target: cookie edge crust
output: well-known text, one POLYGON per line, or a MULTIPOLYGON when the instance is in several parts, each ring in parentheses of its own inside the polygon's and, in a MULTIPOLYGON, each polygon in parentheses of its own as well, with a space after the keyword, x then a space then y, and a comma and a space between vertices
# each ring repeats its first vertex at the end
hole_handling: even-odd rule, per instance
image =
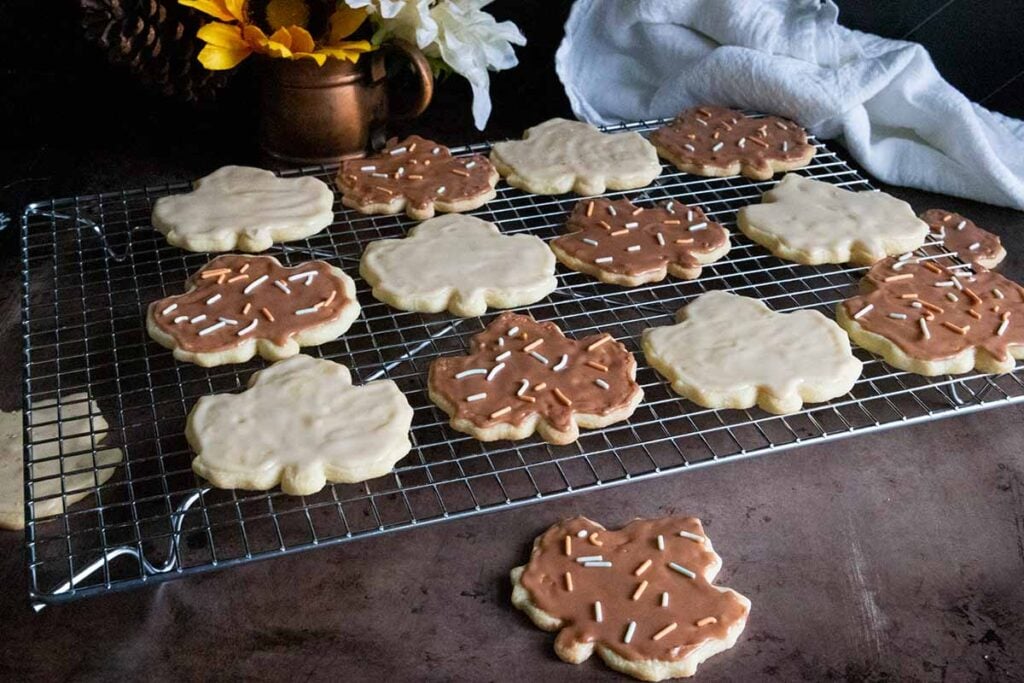
POLYGON ((395 215, 404 212, 411 219, 423 221, 435 216, 437 212, 444 213, 464 213, 482 207, 497 197, 496 187, 501 175, 493 165, 488 180, 490 189, 477 195, 452 202, 436 199, 430 202, 424 207, 413 207, 404 195, 398 195, 388 203, 376 202, 361 203, 351 198, 352 187, 344 183, 340 171, 336 181, 336 186, 342 195, 341 201, 343 205, 365 215, 395 215))
POLYGON ((670 163, 681 172, 706 177, 726 177, 740 175, 755 180, 763 181, 772 179, 777 173, 790 171, 805 167, 810 164, 818 150, 809 143, 805 143, 808 149, 803 156, 790 160, 784 160, 772 159, 767 161, 767 168, 736 160, 727 166, 717 166, 705 164, 697 164, 686 161, 680 156, 673 154, 666 148, 653 143, 660 158, 670 163))
POLYGON ((338 267, 329 264, 332 275, 342 281, 344 294, 351 302, 343 307, 338 318, 297 332, 283 345, 278 345, 269 339, 251 338, 233 347, 219 351, 207 352, 192 352, 179 347, 174 337, 164 332, 155 322, 156 313, 155 308, 157 300, 151 302, 147 309, 146 326, 149 337, 165 348, 170 350, 177 361, 193 363, 201 367, 209 367, 246 362, 258 355, 266 360, 279 361, 298 354, 302 347, 317 346, 337 339, 347 332, 362 312, 357 298, 354 280, 338 267))

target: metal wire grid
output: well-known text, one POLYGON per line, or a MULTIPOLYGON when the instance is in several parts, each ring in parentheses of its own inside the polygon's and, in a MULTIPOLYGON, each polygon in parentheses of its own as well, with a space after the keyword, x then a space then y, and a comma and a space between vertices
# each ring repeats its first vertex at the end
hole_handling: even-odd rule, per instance
MULTIPOLYGON (((524 310, 540 320, 555 320, 570 337, 609 331, 637 354, 645 400, 629 421, 584 433, 576 444, 553 448, 536 439, 485 444, 449 429, 446 415, 427 400, 425 385, 429 363, 440 355, 459 354, 492 317, 466 319, 397 311, 373 299, 365 283, 357 278, 363 315, 341 340, 303 351, 347 364, 359 383, 385 377, 396 381, 414 407, 413 450, 390 475, 357 485, 330 485, 314 496, 210 489, 190 471, 191 455, 183 435, 185 417, 200 395, 240 390, 263 361, 206 369, 178 362, 146 336, 144 317, 148 302, 182 290, 184 280, 210 258, 171 247, 148 223, 155 198, 189 189, 182 184, 47 201, 28 206, 22 223, 25 427, 40 402, 86 390, 111 426, 104 445, 92 425, 90 454, 114 444, 124 450, 125 461, 105 484, 89 486, 89 495, 55 518, 34 519, 36 462, 57 458, 62 466, 71 455, 63 441, 26 438, 26 539, 32 598, 40 605, 395 530, 816 442, 1023 400, 1022 370, 1000 376, 976 375, 927 379, 896 370, 860 350, 864 373, 849 395, 784 417, 753 410, 708 410, 680 398, 643 362, 639 339, 643 328, 671 323, 674 312, 705 290, 725 289, 764 300, 775 310, 814 308, 831 317, 835 304, 853 293, 864 268, 808 267, 780 261, 733 229, 731 252, 694 282, 673 279, 629 290, 560 268, 558 291, 524 310)), ((337 203, 335 224, 309 239, 275 247, 272 253, 290 266, 312 257, 332 261, 355 277, 362 251, 370 241, 403 235, 413 223, 404 217, 361 216, 337 203)), ((733 228, 737 208, 756 201, 772 183, 740 178, 698 178, 666 167, 654 184, 639 191, 606 193, 639 202, 671 199, 702 206, 713 219, 733 228)), ((501 186, 496 199, 474 213, 509 233, 528 232, 547 239, 557 236, 578 196, 539 197, 501 186)), ((814 162, 799 173, 855 190, 872 189, 868 182, 820 142, 814 162)), ((317 166, 284 174, 312 174, 331 184, 337 168, 317 166)), ((649 121, 613 127, 646 133, 663 122, 649 121)), ((923 248, 933 256, 946 255, 939 243, 923 248)), ((474 145, 455 153, 487 152, 488 145, 474 145)), ((67 420, 57 419, 63 438, 67 420)))

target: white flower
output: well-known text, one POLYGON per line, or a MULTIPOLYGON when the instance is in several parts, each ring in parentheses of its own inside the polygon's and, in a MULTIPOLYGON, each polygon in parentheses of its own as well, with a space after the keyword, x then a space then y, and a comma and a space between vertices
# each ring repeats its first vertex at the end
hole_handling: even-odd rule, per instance
POLYGON ((385 19, 390 19, 396 16, 406 3, 406 0, 345 0, 345 4, 354 9, 365 9, 369 15, 378 14, 385 19))

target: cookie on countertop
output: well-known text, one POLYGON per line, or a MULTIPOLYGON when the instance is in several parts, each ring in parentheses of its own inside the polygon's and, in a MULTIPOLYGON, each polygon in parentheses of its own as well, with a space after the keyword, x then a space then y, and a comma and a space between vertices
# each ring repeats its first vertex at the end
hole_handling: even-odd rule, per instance
POLYGON ((258 354, 270 360, 278 360, 297 354, 302 346, 318 345, 336 339, 347 331, 360 312, 353 280, 340 269, 322 261, 310 261, 294 267, 285 267, 273 256, 232 255, 218 256, 186 281, 187 292, 153 301, 147 309, 147 330, 152 338, 166 348, 173 349, 174 358, 206 367, 244 362, 258 354))
MULTIPOLYGON (((64 513, 66 508, 86 498, 110 479, 123 459, 123 452, 118 448, 100 447, 107 435, 108 425, 95 402, 84 392, 60 397, 59 402, 51 399, 38 402, 31 414, 32 454, 32 489, 34 517, 36 521, 64 513)), ((0 528, 17 530, 25 528, 23 428, 22 410, 7 412, 0 411, 0 528)))
POLYGON ((650 207, 638 207, 627 199, 615 200, 597 198, 581 200, 575 207, 567 223, 567 234, 557 238, 549 243, 559 261, 573 270, 591 275, 606 283, 631 286, 664 280, 668 273, 683 279, 699 278, 703 265, 716 261, 728 253, 730 246, 728 231, 718 223, 709 220, 699 207, 691 207, 674 200, 650 207))
POLYGON ((437 212, 453 213, 470 211, 484 205, 496 196, 495 187, 499 179, 498 173, 486 157, 478 154, 454 157, 448 148, 433 141, 414 135, 399 141, 393 137, 378 154, 367 158, 344 161, 337 177, 337 185, 342 194, 342 204, 365 214, 397 214, 403 211, 411 218, 421 221, 430 218, 437 212))
POLYGON ((529 316, 506 312, 494 319, 485 330, 473 336, 469 355, 437 358, 430 366, 428 385, 430 399, 449 415, 451 427, 482 441, 525 439, 536 431, 550 444, 568 444, 579 438, 579 427, 598 428, 627 419, 642 399, 643 391, 636 381, 636 360, 626 347, 607 334, 596 334, 580 340, 567 338, 553 322, 539 323, 529 316))
POLYGON ((531 234, 503 235, 495 225, 472 216, 450 215, 430 219, 413 228, 405 238, 374 241, 367 246, 360 263, 360 273, 373 288, 373 297, 398 309, 434 313, 447 310, 459 317, 481 316, 489 308, 507 308, 531 304, 544 298, 556 289, 555 258, 543 240, 531 234))
POLYGON ((816 311, 802 310, 786 313, 773 312, 760 300, 716 290, 702 295, 677 313, 677 324, 651 328, 643 332, 644 354, 650 364, 669 381, 676 392, 704 407, 746 409, 756 405, 769 412, 783 414, 800 410, 804 403, 824 402, 849 393, 861 373, 862 363, 853 356, 848 337, 837 324, 816 311))
POLYGON ((975 263, 987 269, 995 268, 1004 260, 1006 253, 998 236, 979 227, 972 221, 959 214, 939 209, 930 209, 919 217, 928 224, 932 232, 942 240, 945 249, 957 254, 959 258, 968 263, 975 263))
POLYGON ((723 107, 707 105, 684 110, 670 123, 652 133, 650 139, 661 157, 669 161, 683 172, 712 177, 729 176, 739 174, 757 180, 768 180, 777 172, 794 170, 808 165, 815 154, 815 147, 809 143, 806 131, 795 122, 775 116, 749 117, 741 112, 723 107))
POLYGON ((510 185, 535 194, 554 195, 572 191, 582 195, 602 194, 607 190, 625 190, 643 187, 649 184, 660 174, 661 166, 654 147, 637 132, 604 133, 586 123, 555 118, 526 130, 522 140, 498 142, 493 145, 490 157, 495 166, 510 185))
POLYGON ((744 207, 738 212, 737 221, 740 230, 754 241, 766 247, 777 257, 807 265, 831 263, 851 263, 859 265, 869 265, 888 256, 912 251, 923 245, 929 230, 928 225, 915 215, 909 204, 883 192, 870 191, 852 192, 829 183, 810 179, 794 174, 788 174, 774 187, 763 195, 762 203, 744 207))
POLYGON ((192 192, 159 198, 153 207, 152 220, 154 227, 166 236, 168 243, 193 252, 221 252, 235 250, 257 252, 270 248, 273 243, 300 240, 316 234, 331 224, 334 218, 333 207, 334 195, 324 182, 309 176, 282 178, 267 170, 238 166, 225 166, 196 181, 192 192))
POLYGON ((528 564, 512 569, 513 604, 528 615, 540 629, 559 632, 554 645, 557 655, 566 662, 580 664, 596 652, 609 667, 647 682, 694 675, 700 663, 733 646, 744 629, 752 605, 748 599, 732 589, 713 585, 722 563, 697 518, 637 519, 618 530, 610 530, 582 516, 557 523, 535 540, 528 564))
POLYGON ((385 475, 411 450, 409 432, 414 411, 393 380, 379 380, 360 386, 353 386, 349 369, 341 364, 300 354, 254 373, 242 393, 202 396, 187 417, 186 436, 196 455, 192 469, 216 487, 266 491, 280 483, 283 492, 294 495, 311 495, 321 490, 328 482, 353 483, 385 475))
POLYGON ((1024 287, 992 271, 971 268, 946 257, 919 259, 909 255, 904 259, 887 259, 875 265, 861 281, 861 293, 837 305, 837 319, 857 345, 881 356, 892 366, 917 374, 928 376, 965 373, 976 369, 982 372, 1001 373, 1012 371, 1016 359, 1024 358, 1024 287))

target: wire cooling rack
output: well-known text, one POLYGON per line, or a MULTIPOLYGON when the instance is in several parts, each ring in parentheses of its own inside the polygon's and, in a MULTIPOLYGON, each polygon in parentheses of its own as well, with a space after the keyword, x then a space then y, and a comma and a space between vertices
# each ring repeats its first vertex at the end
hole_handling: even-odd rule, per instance
MULTIPOLYGON (((25 425, 41 402, 86 391, 110 426, 104 445, 91 430, 92 454, 111 445, 124 449, 125 460, 105 483, 88 487, 88 495, 55 518, 34 519, 35 488, 42 480, 30 463, 56 457, 67 475, 65 441, 26 439, 26 543, 33 601, 41 605, 434 522, 808 444, 1024 400, 1022 371, 996 376, 975 374, 927 379, 895 370, 858 349, 865 371, 849 395, 782 417, 755 410, 709 410, 680 398, 643 360, 639 340, 643 328, 671 323, 676 310, 707 289, 725 289, 764 300, 775 310, 816 309, 831 317, 836 303, 854 293, 864 269, 841 266, 807 267, 781 261, 734 230, 736 209, 754 202, 774 183, 737 178, 698 178, 667 167, 652 185, 639 191, 607 193, 641 202, 671 198, 702 206, 713 219, 733 228, 733 250, 693 282, 674 279, 630 289, 603 284, 559 267, 559 289, 545 300, 523 309, 539 320, 555 320, 570 337, 608 331, 637 354, 645 400, 629 421, 584 433, 576 444, 554 448, 535 437, 521 442, 482 443, 449 429, 446 415, 427 400, 427 366, 438 356, 464 353, 469 339, 493 317, 465 319, 397 311, 371 298, 367 284, 357 277, 363 313, 343 339, 303 351, 348 364, 358 383, 386 377, 398 383, 414 408, 411 452, 390 475, 356 485, 331 485, 313 496, 210 489, 189 468, 192 457, 183 434, 186 416, 200 395, 238 391, 264 361, 206 369, 179 362, 147 337, 144 320, 148 302, 182 290, 184 280, 210 258, 169 246, 149 222, 154 199, 190 189, 182 184, 47 201, 28 206, 22 224, 25 425)), ((404 235, 413 223, 404 217, 361 216, 337 203, 335 224, 307 240, 276 246, 271 252, 290 266, 310 258, 328 259, 356 277, 361 252, 370 241, 404 235)), ((577 196, 535 196, 502 185, 495 200, 473 213, 511 233, 529 232, 547 240, 559 234, 577 196)), ((817 157, 799 173, 854 190, 870 190, 870 183, 819 142, 817 157)), ((336 167, 321 166, 285 173, 315 175, 333 186, 336 167)), ((649 121, 612 127, 646 133, 663 122, 649 121)), ((488 151, 488 144, 454 149, 456 154, 488 151)), ((944 254, 940 244, 928 244, 927 253, 944 254)))

